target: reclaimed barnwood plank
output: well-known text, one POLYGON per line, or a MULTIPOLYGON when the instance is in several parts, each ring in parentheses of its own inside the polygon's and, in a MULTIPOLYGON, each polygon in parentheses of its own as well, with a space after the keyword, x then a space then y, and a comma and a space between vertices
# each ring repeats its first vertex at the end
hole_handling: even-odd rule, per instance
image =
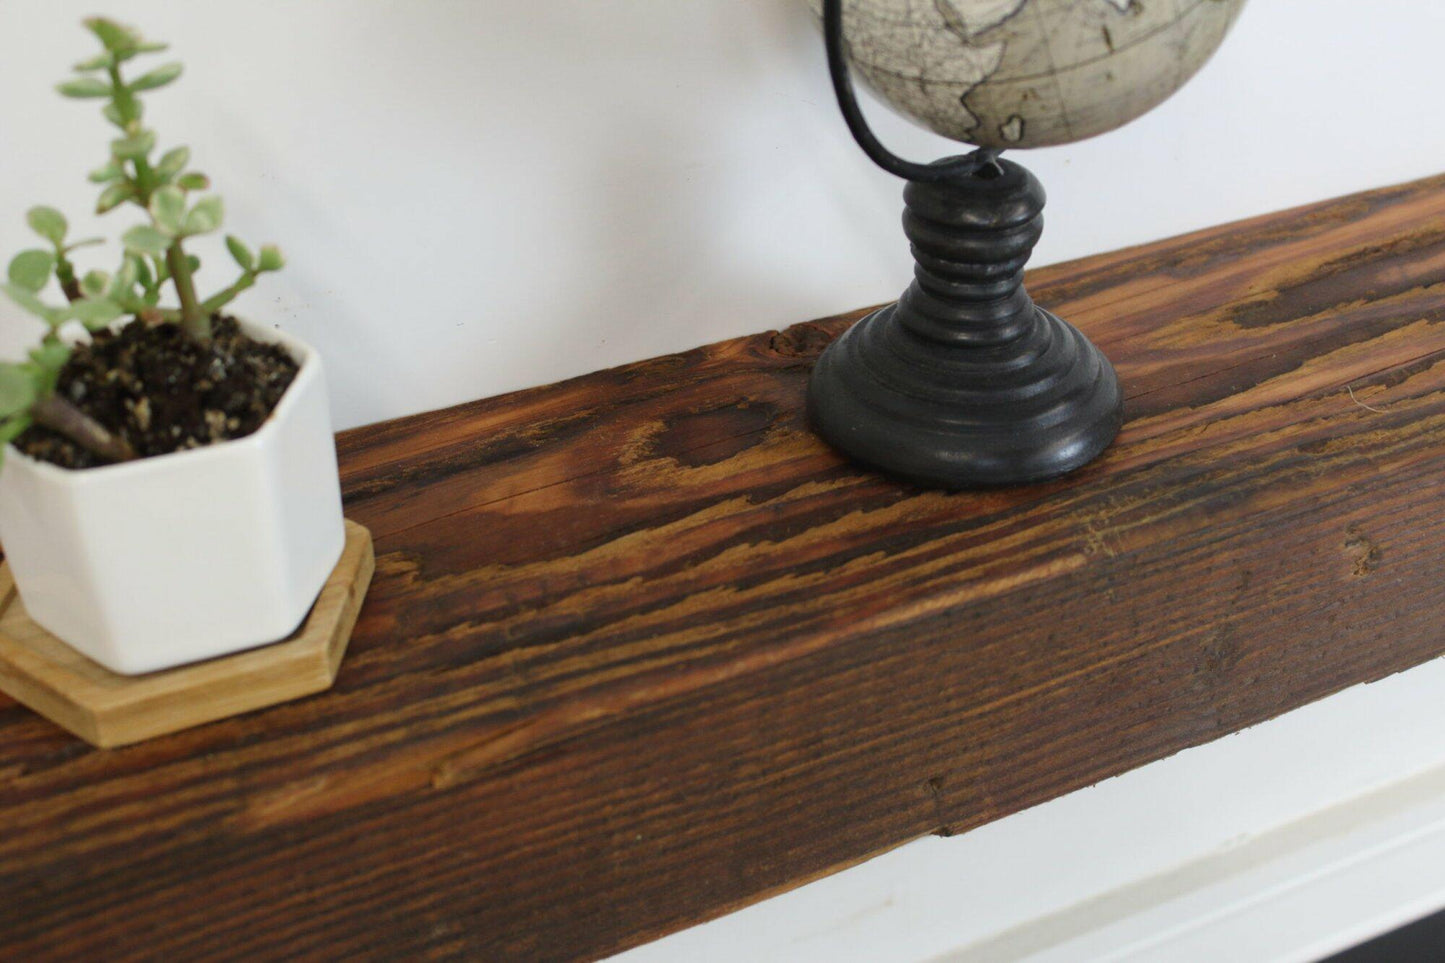
POLYGON ((580 959, 603 955, 828 873, 925 833, 955 833, 1445 653, 1445 511, 1445 178, 1438 177, 1032 272, 1033 297, 1085 330, 1115 361, 1127 394, 1125 430, 1102 459, 1067 480, 977 495, 932 493, 851 468, 806 431, 801 404, 811 359, 858 314, 708 346, 552 385, 344 433, 339 440, 348 513, 376 536, 376 575, 336 685, 329 693, 112 752, 98 752, 10 703, 0 700, 0 957, 580 959))

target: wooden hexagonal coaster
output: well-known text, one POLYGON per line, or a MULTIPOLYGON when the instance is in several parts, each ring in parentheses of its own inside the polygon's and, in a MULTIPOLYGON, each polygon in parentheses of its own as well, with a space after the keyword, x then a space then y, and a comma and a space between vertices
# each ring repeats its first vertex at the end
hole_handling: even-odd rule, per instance
POLYGON ((117 675, 75 651, 32 621, 26 613, 6 564, 0 564, 0 691, 97 746, 107 748, 125 745, 323 691, 332 686, 374 571, 373 541, 367 528, 347 520, 344 553, 302 626, 286 640, 231 655, 140 676, 117 675))

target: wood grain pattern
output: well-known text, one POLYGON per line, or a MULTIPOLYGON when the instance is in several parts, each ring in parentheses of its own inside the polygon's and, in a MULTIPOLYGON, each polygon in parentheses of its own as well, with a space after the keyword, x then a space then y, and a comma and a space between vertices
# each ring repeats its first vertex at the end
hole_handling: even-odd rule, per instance
POLYGON ((0 691, 98 747, 122 746, 323 691, 332 686, 375 568, 371 536, 364 527, 348 520, 343 554, 302 625, 285 641, 232 655, 141 676, 121 676, 86 658, 32 621, 16 591, 8 565, 0 563, 0 691))
POLYGON ((1034 298, 1086 330, 1114 359, 1128 395, 1125 431, 1103 458, 1069 480, 1027 489, 949 496, 854 471, 807 432, 799 414, 810 361, 855 315, 745 338, 341 436, 348 513, 375 534, 378 572, 336 686, 327 694, 102 754, 16 707, 0 706, 0 957, 559 960, 598 957, 827 873, 925 833, 955 833, 1441 654, 1445 546, 1445 178, 1436 178, 1034 272, 1034 298))

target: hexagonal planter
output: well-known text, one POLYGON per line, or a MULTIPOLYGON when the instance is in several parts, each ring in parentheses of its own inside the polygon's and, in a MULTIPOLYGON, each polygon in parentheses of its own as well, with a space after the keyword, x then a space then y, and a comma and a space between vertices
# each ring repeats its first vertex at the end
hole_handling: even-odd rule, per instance
POLYGON ((203 448, 74 472, 34 460, 9 447, 0 476, 0 536, 24 606, 36 623, 98 663, 118 673, 140 674, 283 640, 301 624, 342 553, 345 537, 335 450, 321 360, 304 342, 272 330, 246 324, 243 329, 255 339, 282 344, 301 365, 298 374, 267 422, 250 436, 203 448))

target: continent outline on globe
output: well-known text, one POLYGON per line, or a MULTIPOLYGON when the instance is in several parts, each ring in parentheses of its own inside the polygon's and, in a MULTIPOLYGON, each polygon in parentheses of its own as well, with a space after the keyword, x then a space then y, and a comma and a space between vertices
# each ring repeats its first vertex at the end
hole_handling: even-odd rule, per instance
MULTIPOLYGON (((1213 54, 1239 14, 1245 0, 845 0, 845 32, 852 64, 867 86, 900 113, 951 139, 988 148, 1038 147, 1074 142, 1112 130, 1157 106, 1193 76, 1213 54)), ((809 0, 816 13, 822 0, 809 0)))

